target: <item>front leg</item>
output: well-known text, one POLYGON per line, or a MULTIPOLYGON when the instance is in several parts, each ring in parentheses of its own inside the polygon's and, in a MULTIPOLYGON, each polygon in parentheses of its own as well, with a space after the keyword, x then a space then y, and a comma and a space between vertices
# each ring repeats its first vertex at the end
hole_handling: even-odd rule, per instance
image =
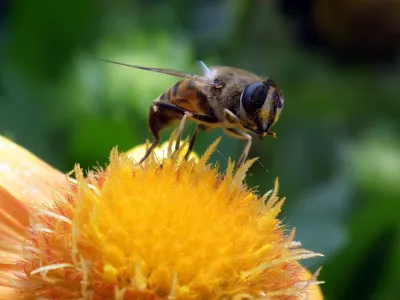
POLYGON ((231 111, 230 110, 225 108, 224 111, 225 118, 227 119, 229 123, 233 124, 242 125, 243 127, 243 122, 231 111))
POLYGON ((231 111, 227 109, 224 109, 224 113, 226 118, 227 118, 230 123, 237 124, 244 128, 245 129, 250 131, 258 135, 258 137, 261 141, 266 136, 270 136, 274 138, 276 138, 276 134, 277 133, 268 131, 266 132, 259 131, 252 128, 247 125, 241 120, 231 111))
POLYGON ((240 157, 238 162, 237 167, 238 168, 242 165, 247 158, 251 147, 252 141, 252 137, 248 134, 236 128, 227 128, 223 130, 228 134, 234 137, 242 140, 246 140, 247 142, 240 157))
POLYGON ((224 111, 225 118, 227 119, 230 124, 233 124, 241 127, 245 129, 255 133, 259 135, 260 137, 260 133, 256 132, 253 128, 251 128, 245 123, 237 116, 231 111, 230 110, 225 108, 224 111))

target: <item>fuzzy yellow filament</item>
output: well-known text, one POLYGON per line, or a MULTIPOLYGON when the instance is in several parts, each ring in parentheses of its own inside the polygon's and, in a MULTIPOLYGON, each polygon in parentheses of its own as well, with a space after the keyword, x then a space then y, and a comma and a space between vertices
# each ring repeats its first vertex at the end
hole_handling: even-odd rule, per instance
POLYGON ((249 161, 235 172, 231 161, 224 175, 220 174, 217 167, 207 163, 217 144, 215 142, 202 157, 183 161, 180 155, 152 155, 143 165, 137 165, 130 155, 113 150, 107 168, 84 174, 79 165, 74 168, 75 178, 69 178, 69 188, 54 192, 54 200, 51 205, 34 207, 31 216, 30 232, 23 246, 24 250, 18 263, 18 276, 11 285, 23 299, 234 299, 303 299, 317 282, 316 276, 304 277, 305 270, 298 264, 298 260, 320 255, 300 248, 298 243, 294 241, 294 231, 288 233, 277 217, 284 200, 277 197, 277 181, 272 191, 261 198, 243 183, 246 172, 253 161, 249 161))

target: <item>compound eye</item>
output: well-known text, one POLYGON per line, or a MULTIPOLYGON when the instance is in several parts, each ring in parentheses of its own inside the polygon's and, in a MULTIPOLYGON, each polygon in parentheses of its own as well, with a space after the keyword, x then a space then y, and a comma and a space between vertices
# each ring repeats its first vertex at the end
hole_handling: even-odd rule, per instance
POLYGON ((265 84, 261 82, 257 82, 249 85, 245 88, 242 94, 241 99, 242 106, 246 113, 250 115, 254 114, 258 111, 257 110, 261 109, 266 100, 268 92, 268 86, 265 84))

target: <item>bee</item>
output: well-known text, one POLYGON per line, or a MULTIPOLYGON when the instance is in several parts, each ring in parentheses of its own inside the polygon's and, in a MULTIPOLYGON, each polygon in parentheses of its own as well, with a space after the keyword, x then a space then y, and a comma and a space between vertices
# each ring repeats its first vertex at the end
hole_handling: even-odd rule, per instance
POLYGON ((188 157, 194 146, 198 133, 205 130, 219 127, 227 134, 235 138, 247 141, 237 164, 238 168, 247 159, 252 143, 252 136, 248 133, 254 133, 261 141, 266 136, 276 137, 275 133, 269 130, 277 122, 281 114, 284 104, 284 94, 272 78, 264 78, 245 70, 226 66, 217 66, 208 68, 204 63, 200 62, 203 69, 204 75, 191 74, 171 69, 152 68, 106 60, 107 62, 132 68, 161 73, 183 78, 159 96, 150 106, 148 118, 149 129, 153 137, 153 141, 143 157, 138 163, 142 163, 151 153, 154 148, 160 143, 160 131, 170 127, 179 125, 176 138, 175 151, 179 149, 179 144, 184 127, 188 120, 194 121, 197 125, 189 141, 189 148, 185 157, 188 157))

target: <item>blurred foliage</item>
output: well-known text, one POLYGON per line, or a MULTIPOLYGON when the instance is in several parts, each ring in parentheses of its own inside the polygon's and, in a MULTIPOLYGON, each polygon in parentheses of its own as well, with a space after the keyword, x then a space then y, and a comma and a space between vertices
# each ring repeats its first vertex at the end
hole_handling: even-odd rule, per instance
MULTIPOLYGON (((271 188, 275 177, 280 176, 281 194, 289 197, 283 214, 297 230, 297 236, 307 248, 324 253, 326 258, 312 262, 311 268, 324 264, 321 279, 327 281, 323 288, 327 299, 399 299, 400 257, 400 120, 398 44, 400 30, 399 1, 359 0, 346 1, 310 0, 253 1, 227 0, 192 2, 179 0, 125 1, 72 1, 57 2, 46 0, 12 2, 2 0, 0 6, 0 133, 11 138, 65 172, 70 170, 76 161, 85 167, 105 163, 113 145, 125 150, 150 138, 147 128, 147 113, 150 102, 177 80, 172 77, 106 64, 100 58, 149 66, 174 68, 186 71, 198 71, 195 61, 202 60, 208 65, 219 64, 240 67, 275 79, 285 92, 285 108, 280 121, 276 126, 277 139, 255 140, 251 155, 261 157, 249 173, 249 182, 262 192, 271 188)), ((237 160, 244 143, 223 135, 222 143, 214 159, 224 167, 229 156, 237 160)), ((222 131, 216 130, 200 135, 195 151, 202 152, 222 131)), ((162 134, 165 140, 169 131, 162 134)))

